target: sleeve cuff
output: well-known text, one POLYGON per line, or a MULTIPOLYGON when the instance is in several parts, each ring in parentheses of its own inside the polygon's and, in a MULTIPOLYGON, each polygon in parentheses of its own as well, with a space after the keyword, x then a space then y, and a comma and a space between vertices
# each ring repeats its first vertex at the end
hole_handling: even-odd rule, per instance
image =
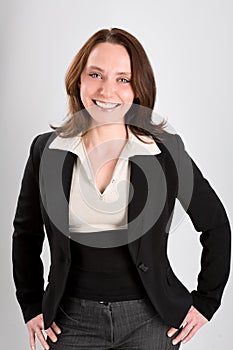
POLYGON ((211 300, 208 298, 202 295, 198 292, 194 290, 191 293, 193 300, 193 306, 209 321, 210 321, 214 314, 216 312, 220 305, 216 303, 216 301, 211 300))
POLYGON ((21 305, 21 309, 23 314, 24 322, 26 323, 33 318, 42 313, 42 306, 41 302, 39 303, 29 304, 25 305, 21 305))

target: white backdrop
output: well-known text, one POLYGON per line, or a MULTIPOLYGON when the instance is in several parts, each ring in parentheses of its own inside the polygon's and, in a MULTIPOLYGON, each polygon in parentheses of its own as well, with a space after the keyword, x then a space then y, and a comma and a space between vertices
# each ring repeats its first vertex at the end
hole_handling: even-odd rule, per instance
MULTIPOLYGON (((156 77, 158 92, 155 112, 167 119, 184 140, 187 149, 222 200, 231 220, 232 216, 232 154, 233 144, 231 131, 233 111, 232 97, 233 75, 233 4, 231 0, 192 0, 160 1, 156 0, 132 1, 120 0, 116 1, 40 0, 9 0, 0 8, 1 44, 1 153, 2 157, 1 178, 2 194, 1 217, 1 288, 0 292, 1 308, 1 348, 14 349, 29 349, 27 331, 22 319, 20 310, 15 298, 15 290, 12 280, 11 249, 12 223, 23 170, 27 159, 30 144, 35 135, 49 130, 49 123, 61 124, 67 110, 64 76, 67 68, 74 56, 83 44, 93 33, 102 28, 119 27, 130 32, 140 40, 149 56, 156 77)), ((199 235, 191 225, 189 218, 184 218, 177 229, 172 232, 169 243, 169 254, 175 271, 190 289, 195 288, 199 264, 200 250, 199 235)), ((232 346, 232 296, 233 288, 231 278, 224 293, 223 304, 210 323, 204 326, 195 337, 182 348, 189 350, 230 350, 232 346)), ((48 247, 45 241, 43 256, 46 264, 48 260, 48 247)))

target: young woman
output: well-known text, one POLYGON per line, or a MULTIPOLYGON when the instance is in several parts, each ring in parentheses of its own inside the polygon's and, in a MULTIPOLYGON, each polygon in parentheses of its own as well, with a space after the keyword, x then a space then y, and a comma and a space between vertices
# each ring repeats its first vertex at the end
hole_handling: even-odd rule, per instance
POLYGON ((25 169, 14 222, 13 247, 13 264, 17 298, 28 328, 31 348, 35 350, 35 335, 45 349, 69 350, 74 349, 131 349, 162 350, 177 349, 192 338, 199 328, 209 321, 220 305, 222 294, 228 278, 230 262, 230 231, 229 222, 222 204, 213 189, 184 149, 180 136, 165 131, 165 122, 157 125, 152 121, 152 112, 155 102, 156 90, 154 76, 147 56, 142 46, 136 38, 122 29, 99 30, 88 40, 75 57, 66 75, 66 87, 69 100, 69 117, 61 127, 53 127, 54 131, 37 136, 32 142, 28 161, 25 169), (200 232, 203 249, 197 290, 190 292, 172 271, 167 255, 167 241, 176 198, 180 201, 190 217, 196 230, 200 232), (44 226, 49 241, 51 256, 51 263, 47 286, 44 292, 43 265, 40 257, 44 238, 44 226))

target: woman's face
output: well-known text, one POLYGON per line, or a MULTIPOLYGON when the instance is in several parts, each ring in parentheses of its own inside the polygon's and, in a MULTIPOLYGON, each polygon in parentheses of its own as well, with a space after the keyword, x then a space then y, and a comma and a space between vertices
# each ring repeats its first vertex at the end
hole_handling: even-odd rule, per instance
POLYGON ((131 65, 130 58, 126 49, 122 45, 107 43, 100 43, 93 48, 88 58, 87 63, 81 75, 80 97, 84 106, 95 121, 105 123, 121 121, 125 114, 129 109, 134 99, 134 92, 131 85, 131 65))

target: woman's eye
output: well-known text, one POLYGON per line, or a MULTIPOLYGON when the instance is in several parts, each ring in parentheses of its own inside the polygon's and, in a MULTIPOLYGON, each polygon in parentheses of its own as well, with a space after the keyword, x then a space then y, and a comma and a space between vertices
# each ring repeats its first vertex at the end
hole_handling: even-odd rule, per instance
POLYGON ((93 78, 96 78, 101 76, 97 73, 90 73, 89 76, 93 78))
POLYGON ((130 83, 130 80, 129 80, 125 78, 120 78, 120 81, 124 83, 130 83))

